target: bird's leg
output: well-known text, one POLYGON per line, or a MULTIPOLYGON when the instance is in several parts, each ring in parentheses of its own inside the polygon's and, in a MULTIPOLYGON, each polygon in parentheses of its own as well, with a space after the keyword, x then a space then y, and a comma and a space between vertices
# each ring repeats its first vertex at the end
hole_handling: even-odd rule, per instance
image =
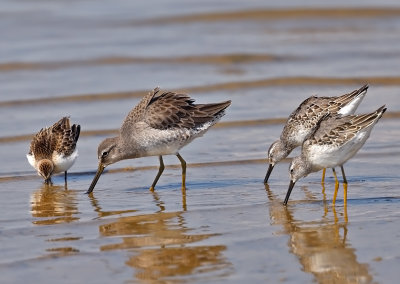
POLYGON ((181 162, 182 170, 182 191, 185 192, 186 188, 185 184, 186 176, 186 161, 181 157, 179 153, 176 154, 176 155, 180 161, 181 162))
POLYGON ((342 164, 341 168, 343 179, 343 183, 346 184, 348 183, 346 177, 343 166, 342 164))
POLYGON ((157 183, 160 177, 163 172, 165 167, 164 165, 162 156, 160 154, 159 158, 160 166, 159 165, 159 170, 150 188, 151 191, 154 191, 155 187, 155 186, 157 183))
MULTIPOLYGON (((345 192, 346 198, 344 204, 344 218, 347 225, 348 222, 347 206, 347 184, 344 184, 345 192)), ((344 227, 347 229, 346 226, 344 227)), ((345 231, 347 232, 347 230, 345 231)))
POLYGON ((339 181, 337 177, 337 175, 335 169, 336 168, 332 168, 332 169, 334 176, 335 180, 335 184, 338 183, 339 183, 339 181))
POLYGON ((51 174, 50 177, 49 175, 46 179, 45 177, 44 183, 47 185, 51 185, 49 186, 53 185, 52 178, 51 174))
POLYGON ((334 168, 332 168, 333 173, 335 178, 335 188, 333 200, 332 204, 334 205, 336 200, 338 190, 339 186, 339 182, 337 178, 336 172, 334 168))
POLYGON ((344 196, 344 205, 346 208, 347 204, 347 186, 348 184, 344 170, 343 166, 342 164, 341 168, 343 179, 344 196))
POLYGON ((324 168, 322 173, 322 177, 321 184, 324 184, 326 169, 327 168, 324 168))
POLYGON ((65 180, 64 189, 67 190, 68 189, 67 186, 68 186, 67 183, 67 171, 65 171, 64 174, 65 174, 64 179, 65 180))

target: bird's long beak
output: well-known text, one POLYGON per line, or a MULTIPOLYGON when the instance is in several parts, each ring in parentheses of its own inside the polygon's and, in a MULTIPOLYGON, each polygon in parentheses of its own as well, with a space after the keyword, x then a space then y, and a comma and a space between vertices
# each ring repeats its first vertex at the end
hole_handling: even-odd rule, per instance
POLYGON ((98 169, 96 174, 87 192, 85 193, 90 194, 92 192, 96 184, 102 173, 105 168, 105 167, 106 166, 101 163, 99 163, 98 169))
POLYGON ((264 182, 265 183, 267 183, 271 173, 272 173, 273 167, 274 169, 274 164, 270 163, 265 177, 264 182))
POLYGON ((295 182, 291 180, 289 186, 285 199, 283 205, 285 205, 286 206, 290 196, 292 190, 295 184, 295 182))

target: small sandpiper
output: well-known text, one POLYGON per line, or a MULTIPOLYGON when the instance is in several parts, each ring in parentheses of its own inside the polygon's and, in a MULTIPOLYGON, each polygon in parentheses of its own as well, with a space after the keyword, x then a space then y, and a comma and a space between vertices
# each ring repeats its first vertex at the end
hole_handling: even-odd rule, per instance
MULTIPOLYGON (((374 112, 366 114, 347 116, 332 116, 328 114, 320 120, 312 133, 307 137, 302 146, 302 151, 300 156, 294 157, 289 167, 290 183, 284 203, 286 205, 295 184, 300 178, 308 175, 309 173, 316 172, 324 168, 332 168, 336 166, 341 166, 356 154, 369 137, 374 126, 382 116, 386 109, 384 105, 374 112)), ((344 186, 344 202, 347 203, 347 186, 344 186)), ((334 202, 336 198, 338 187, 335 187, 334 202)), ((344 184, 348 185, 345 175, 343 174, 344 184)))
MULTIPOLYGON (((350 93, 335 97, 320 97, 312 96, 303 101, 295 111, 293 111, 287 120, 279 139, 272 144, 268 151, 269 166, 263 183, 267 183, 274 166, 289 155, 294 148, 301 146, 304 140, 313 130, 321 118, 328 113, 332 114, 347 115, 352 115, 367 93, 368 85, 365 85, 360 88, 350 93)), ((322 179, 324 183, 325 170, 324 168, 322 179)))
POLYGON ((30 145, 30 150, 27 156, 30 165, 36 169, 38 174, 44 178, 46 184, 51 183, 51 176, 54 174, 64 172, 65 174, 65 182, 67 182, 67 171, 74 163, 78 155, 78 152, 76 146, 80 133, 80 125, 73 124, 75 125, 70 126, 70 121, 68 117, 64 117, 50 127, 41 129, 33 138, 30 145))
POLYGON ((186 163, 179 153, 180 149, 191 142, 194 139, 201 136, 225 114, 225 109, 231 104, 231 100, 219 103, 203 104, 194 104, 194 100, 186 94, 167 92, 160 93, 159 87, 155 89, 143 98, 136 107, 131 110, 125 119, 120 129, 118 136, 106 139, 99 144, 98 151, 98 157, 99 163, 97 172, 87 192, 88 194, 92 192, 98 180, 106 166, 122 160, 151 156, 159 156, 159 170, 149 190, 153 191, 164 169, 163 155, 176 155, 180 161, 182 169, 182 190, 185 190, 186 167, 186 163))

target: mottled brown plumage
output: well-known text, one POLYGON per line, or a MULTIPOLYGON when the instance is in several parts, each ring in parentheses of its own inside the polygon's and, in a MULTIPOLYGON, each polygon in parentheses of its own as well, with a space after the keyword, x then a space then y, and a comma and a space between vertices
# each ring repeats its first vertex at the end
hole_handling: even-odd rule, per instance
POLYGON ((366 129, 371 126, 374 125, 386 110, 384 105, 372 113, 346 116, 334 116, 328 115, 321 120, 313 132, 307 140, 305 140, 306 146, 315 144, 322 145, 332 145, 338 147, 348 142, 352 139, 362 130, 366 129))
POLYGON ((79 138, 80 132, 80 125, 73 124, 75 125, 70 126, 70 122, 68 117, 64 117, 50 127, 46 128, 42 128, 33 138, 30 145, 30 149, 29 154, 34 154, 38 158, 51 158, 54 152, 68 156, 72 154, 76 148, 76 144, 79 138))
POLYGON ((121 128, 121 132, 127 132, 135 127, 135 123, 140 122, 144 122, 149 126, 155 129, 163 130, 177 128, 194 129, 200 127, 205 123, 213 120, 217 114, 230 105, 230 101, 212 104, 194 104, 194 100, 190 98, 187 94, 183 94, 171 92, 167 92, 159 94, 160 90, 159 88, 155 88, 154 90, 144 97, 141 101, 128 115, 124 121, 121 128))
POLYGON ((349 93, 336 97, 320 97, 312 96, 303 101, 296 110, 292 112, 286 122, 279 139, 272 144, 271 145, 268 151, 269 167, 263 183, 268 181, 270 175, 275 165, 288 156, 292 151, 292 150, 301 145, 306 138, 313 130, 322 117, 328 113, 332 114, 349 115, 353 114, 367 92, 368 85, 365 85, 360 88, 349 93))
POLYGON ((80 125, 73 124, 75 125, 70 126, 70 122, 68 117, 64 117, 50 127, 41 129, 32 139, 29 152, 27 156, 29 162, 47 182, 50 182, 51 175, 54 173, 65 172, 65 180, 67 170, 71 167, 77 157, 76 146, 80 133, 80 125))
MULTIPOLYGON (((318 171, 324 168, 333 168, 337 166, 342 166, 342 173, 344 175, 343 164, 355 155, 368 139, 373 128, 386 110, 384 105, 374 112, 367 114, 345 116, 331 115, 324 116, 318 123, 314 130, 303 143, 301 155, 293 158, 289 168, 290 179, 290 183, 284 203, 286 205, 292 190, 297 180, 308 175, 310 173, 318 171)), ((347 185, 345 186, 344 201, 347 202, 347 185)), ((335 202, 338 186, 338 182, 334 194, 333 203, 335 202)), ((348 184, 345 179, 344 184, 348 184)))
POLYGON ((231 103, 231 101, 211 104, 194 104, 194 100, 185 94, 170 92, 160 92, 158 87, 148 94, 129 112, 122 125, 117 137, 108 138, 101 142, 98 148, 98 153, 99 165, 97 173, 91 185, 88 190, 88 193, 92 192, 97 181, 105 167, 121 160, 150 156, 159 156, 160 166, 159 171, 151 187, 152 191, 153 190, 164 168, 162 155, 176 154, 181 163, 182 167, 182 188, 185 189, 185 179, 186 163, 180 155, 178 151, 194 139, 202 135, 225 114, 225 110, 231 103))
MULTIPOLYGON (((286 140, 289 148, 300 146, 304 139, 298 139, 298 132, 311 132, 322 117, 328 113, 333 115, 340 113, 343 107, 344 107, 353 101, 359 95, 367 91, 369 85, 364 85, 359 89, 355 90, 350 93, 335 97, 322 97, 312 96, 303 101, 299 106, 289 117, 281 134, 281 140, 286 140)), ((354 113, 355 108, 350 111, 342 114, 346 115, 354 113)))

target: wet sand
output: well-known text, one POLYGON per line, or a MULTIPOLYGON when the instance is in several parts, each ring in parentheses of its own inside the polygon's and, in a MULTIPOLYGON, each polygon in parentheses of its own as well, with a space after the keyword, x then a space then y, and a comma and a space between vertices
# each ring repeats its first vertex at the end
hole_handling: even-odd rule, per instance
POLYGON ((49 3, 45 2, 5 1, 0 19, 2 42, 0 64, 0 195, 0 283, 53 283, 55 279, 60 283, 244 283, 397 283, 400 260, 400 204, 398 167, 400 158, 400 64, 400 6, 394 2, 340 2, 326 6, 310 2, 308 7, 298 6, 295 1, 284 4, 269 2, 221 3, 217 5, 173 1, 136 4, 117 1, 111 5, 105 1, 89 4, 83 1, 49 3), (279 137, 285 118, 309 95, 339 95, 353 90, 365 83, 370 83, 369 92, 357 112, 369 112, 386 103, 388 110, 361 151, 345 165, 348 182, 348 205, 344 208, 342 184, 336 206, 331 206, 335 180, 328 170, 325 186, 320 183, 321 173, 312 174, 297 183, 287 207, 281 206, 289 183, 287 168, 290 158, 298 154, 298 149, 274 169, 268 186, 262 183, 267 168, 266 153, 270 144, 279 137), (157 156, 121 162, 107 168, 91 196, 84 195, 97 169, 97 146, 102 139, 116 134, 124 117, 143 95, 156 86, 166 90, 187 92, 200 103, 233 100, 226 116, 203 137, 196 140, 181 151, 188 164, 186 194, 182 193, 179 161, 173 156, 165 158, 166 168, 154 193, 148 190, 158 168, 157 156), (55 176, 53 186, 45 186, 25 159, 32 135, 43 127, 50 125, 64 115, 70 115, 72 122, 82 124, 82 133, 78 145, 80 155, 65 185, 63 175, 55 176))

